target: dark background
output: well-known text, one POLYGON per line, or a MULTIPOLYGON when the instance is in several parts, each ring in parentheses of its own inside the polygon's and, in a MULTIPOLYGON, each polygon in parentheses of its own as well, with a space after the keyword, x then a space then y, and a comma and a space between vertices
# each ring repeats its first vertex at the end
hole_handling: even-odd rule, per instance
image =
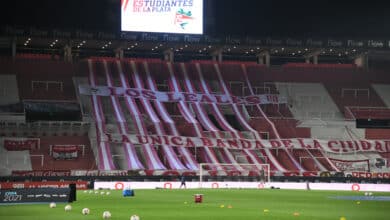
MULTIPOLYGON (((270 0, 266 1, 260 0, 205 0, 206 20, 205 34, 218 36, 223 35, 289 37, 348 37, 371 38, 381 38, 390 37, 390 1, 362 0, 357 1, 341 0, 336 1, 332 0, 315 1, 299 0, 270 0)), ((120 32, 120 0, 21 0, 19 1, 3 1, 0 11, 1 25, 32 26, 46 28, 79 29, 90 31, 99 31, 120 32)))

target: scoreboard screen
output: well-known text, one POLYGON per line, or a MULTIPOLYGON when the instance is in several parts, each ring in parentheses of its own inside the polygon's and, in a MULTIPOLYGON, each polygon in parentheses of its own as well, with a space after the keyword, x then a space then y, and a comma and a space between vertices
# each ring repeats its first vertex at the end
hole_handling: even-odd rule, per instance
POLYGON ((121 0, 121 31, 144 32, 172 33, 187 34, 203 34, 203 0, 121 0))

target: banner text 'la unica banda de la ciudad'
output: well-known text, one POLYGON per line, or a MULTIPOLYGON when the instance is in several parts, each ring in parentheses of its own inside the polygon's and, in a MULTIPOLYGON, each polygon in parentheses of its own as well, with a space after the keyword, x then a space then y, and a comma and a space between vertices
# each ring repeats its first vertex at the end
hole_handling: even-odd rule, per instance
POLYGON ((337 153, 349 153, 362 151, 367 152, 390 152, 390 140, 323 140, 302 138, 286 139, 263 140, 241 139, 226 139, 220 138, 198 137, 174 136, 146 135, 124 134, 104 134, 102 141, 105 141, 119 143, 131 143, 137 145, 149 144, 154 145, 167 145, 177 147, 210 147, 234 149, 315 149, 322 150, 326 152, 337 153))

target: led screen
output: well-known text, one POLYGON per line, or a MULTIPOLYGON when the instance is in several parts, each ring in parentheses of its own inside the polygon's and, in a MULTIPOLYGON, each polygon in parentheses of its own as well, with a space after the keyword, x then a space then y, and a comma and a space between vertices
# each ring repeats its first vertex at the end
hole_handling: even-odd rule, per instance
POLYGON ((121 0, 121 27, 122 31, 145 32, 174 33, 191 34, 203 34, 203 0, 121 0))

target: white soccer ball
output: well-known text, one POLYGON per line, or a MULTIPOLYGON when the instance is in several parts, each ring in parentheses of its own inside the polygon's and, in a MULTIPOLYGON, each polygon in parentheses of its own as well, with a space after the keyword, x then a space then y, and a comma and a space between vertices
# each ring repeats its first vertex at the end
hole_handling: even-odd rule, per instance
POLYGON ((50 209, 51 208, 55 208, 56 207, 56 203, 52 202, 49 204, 50 209))
POLYGON ((102 192, 99 194, 104 195, 105 195, 105 192, 102 192))
POLYGON ((89 208, 83 208, 82 210, 82 214, 85 215, 91 214, 90 213, 90 212, 89 208))
POLYGON ((371 192, 369 192, 368 195, 371 196, 374 194, 371 192))
POLYGON ((65 211, 71 211, 72 210, 72 206, 71 205, 67 205, 64 207, 65 211))
POLYGON ((365 192, 364 195, 367 196, 370 194, 367 192, 365 192))
POLYGON ((106 192, 106 195, 110 195, 110 192, 106 192))
POLYGON ((140 217, 137 215, 132 215, 130 218, 130 220, 140 220, 140 217))
POLYGON ((104 211, 102 217, 104 218, 102 219, 107 219, 111 218, 111 213, 108 211, 104 211))

